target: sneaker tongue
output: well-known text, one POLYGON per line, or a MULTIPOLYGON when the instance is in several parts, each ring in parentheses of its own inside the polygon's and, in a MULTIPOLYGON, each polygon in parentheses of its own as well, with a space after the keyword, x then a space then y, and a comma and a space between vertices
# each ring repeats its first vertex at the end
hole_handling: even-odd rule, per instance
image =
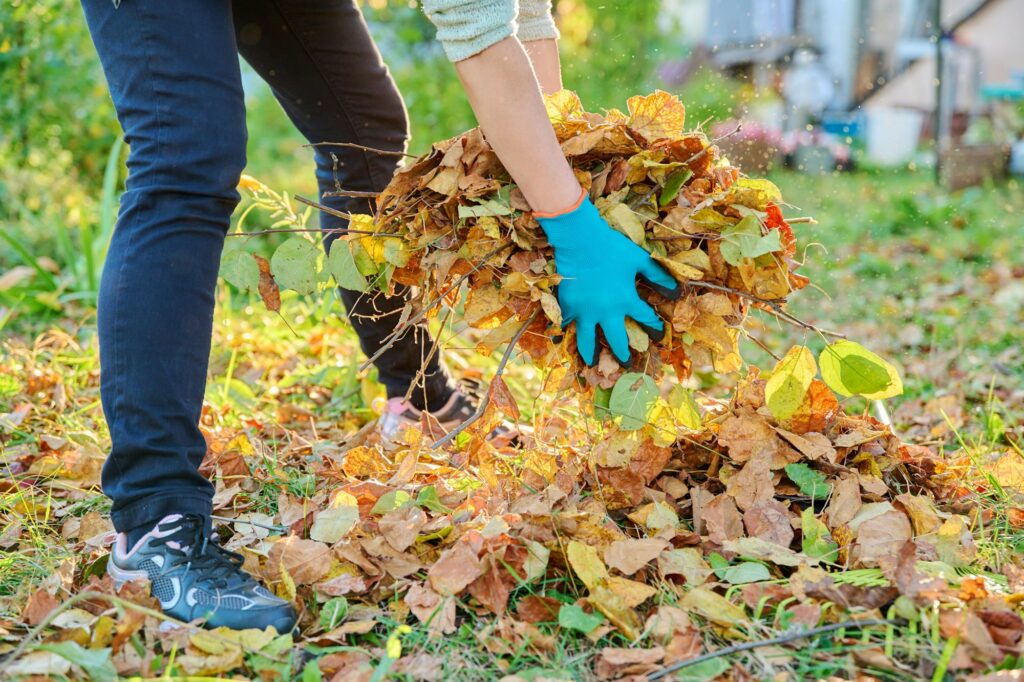
POLYGON ((202 527, 202 519, 189 515, 184 516, 175 514, 164 518, 153 531, 153 536, 171 538, 165 543, 168 547, 181 551, 187 551, 195 541, 197 529, 202 527))

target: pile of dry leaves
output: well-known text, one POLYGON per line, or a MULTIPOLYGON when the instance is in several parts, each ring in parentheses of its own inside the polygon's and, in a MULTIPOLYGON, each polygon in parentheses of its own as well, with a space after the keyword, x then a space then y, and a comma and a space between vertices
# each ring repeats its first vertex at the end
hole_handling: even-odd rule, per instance
MULTIPOLYGON (((491 382, 486 411, 442 449, 434 446, 436 425, 425 422, 386 447, 366 428, 340 446, 296 440, 290 449, 270 453, 265 424, 226 437, 212 432, 205 470, 217 486, 217 512, 233 519, 226 546, 245 555, 246 568, 301 606, 301 639, 322 646, 348 643, 390 621, 423 624, 435 637, 453 633, 468 616, 483 624, 471 635, 495 657, 556 651, 560 633, 577 632, 603 646, 592 666, 600 680, 641 676, 695 657, 728 640, 739 642, 855 618, 901 618, 936 642, 958 638, 944 665, 951 670, 981 669, 1019 651, 1024 625, 1012 595, 1024 591, 1024 578, 1008 565, 1004 575, 972 573, 976 550, 970 530, 982 517, 946 503, 960 491, 957 471, 923 447, 904 444, 879 420, 845 413, 837 395, 884 399, 902 390, 892 366, 850 340, 835 341, 815 357, 806 346, 793 348, 766 377, 751 367, 728 403, 697 398, 682 384, 698 366, 733 373, 743 368, 736 344, 751 305, 785 319, 784 298, 808 282, 794 272, 796 243, 774 184, 742 177, 701 133, 683 133, 683 104, 661 92, 629 100, 629 113, 588 114, 570 92, 548 101, 554 127, 580 180, 610 224, 653 253, 684 285, 684 297, 674 302, 643 292, 673 330, 657 343, 631 325, 635 372, 620 367, 605 348, 596 368, 582 366, 571 339, 556 344, 549 327, 560 323, 551 253, 527 206, 477 129, 441 144, 402 170, 378 200, 379 213, 353 220, 353 227, 377 232, 340 238, 329 256, 330 271, 348 288, 415 284, 419 293, 402 320, 404 327, 457 302, 467 289, 463 315, 486 351, 514 339, 533 363, 547 371, 531 433, 518 448, 496 447, 487 436, 501 417, 521 418, 519 406, 500 375, 491 382), (289 462, 310 473, 313 489, 305 497, 282 491, 270 513, 258 495, 289 462), (658 382, 668 366, 677 374, 669 389, 658 382), (579 419, 581 410, 602 420, 579 419)), ((157 641, 164 652, 180 645, 179 669, 190 674, 217 674, 245 666, 271 676, 292 641, 277 638, 225 641, 200 634, 161 634, 140 617, 106 628, 119 671, 148 670, 157 641), (149 652, 125 645, 138 632, 153 640, 149 652)), ((313 663, 334 679, 370 679, 382 659, 416 679, 440 679, 446 662, 418 652, 402 655, 399 627, 381 649, 338 650, 313 663)), ((854 653, 861 666, 931 676, 938 656, 894 656, 881 648, 863 647, 854 653)), ((60 577, 34 597, 31 621, 38 622, 56 606, 60 577)), ((110 586, 80 570, 75 580, 99 592, 110 586)), ((794 649, 777 645, 770 657, 782 665, 794 649)), ((726 666, 715 673, 748 680, 750 673, 726 666)))

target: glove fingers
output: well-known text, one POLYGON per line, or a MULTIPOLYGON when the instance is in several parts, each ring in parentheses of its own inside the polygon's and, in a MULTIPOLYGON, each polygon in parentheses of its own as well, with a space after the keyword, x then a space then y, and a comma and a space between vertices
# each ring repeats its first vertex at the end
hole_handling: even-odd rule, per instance
POLYGON ((667 298, 676 299, 681 295, 681 285, 659 264, 653 258, 647 257, 640 267, 638 274, 653 288, 667 298))
POLYGON ((613 353, 621 365, 629 365, 631 357, 627 333, 625 326, 625 322, 623 318, 619 318, 611 321, 607 320, 601 323, 602 330, 607 341, 613 353))
POLYGON ((634 302, 630 305, 627 315, 631 318, 646 331, 651 338, 658 342, 663 337, 665 329, 664 321, 659 317, 652 307, 637 297, 634 302))
POLYGON ((580 319, 576 321, 577 349, 584 361, 589 366, 593 366, 597 362, 596 351, 596 324, 584 319, 580 319))

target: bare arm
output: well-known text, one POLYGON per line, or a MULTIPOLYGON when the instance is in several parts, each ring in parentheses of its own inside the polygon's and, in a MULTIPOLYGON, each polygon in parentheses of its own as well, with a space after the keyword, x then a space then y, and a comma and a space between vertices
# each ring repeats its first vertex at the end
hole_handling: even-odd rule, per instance
MULTIPOLYGON (((515 37, 509 37, 473 56, 456 63, 456 69, 484 134, 534 210, 555 213, 569 208, 578 200, 581 189, 561 150, 546 112, 534 68, 522 44, 515 37)), ((551 43, 551 46, 538 45, 541 69, 547 71, 551 64, 550 50, 555 41, 532 41, 538 43, 551 43)), ((548 88, 554 85, 550 72, 546 74, 548 88)), ((553 55, 557 64, 557 49, 553 55)))
POLYGON ((562 89, 562 82, 560 62, 557 43, 554 39, 526 41, 523 44, 538 80, 544 94, 551 94, 562 89))

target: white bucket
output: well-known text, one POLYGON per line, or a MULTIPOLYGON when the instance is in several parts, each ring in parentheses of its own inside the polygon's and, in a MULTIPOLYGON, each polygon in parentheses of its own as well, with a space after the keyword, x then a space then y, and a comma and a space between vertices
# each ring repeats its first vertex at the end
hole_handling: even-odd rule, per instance
POLYGON ((913 157, 917 148, 925 115, 917 110, 892 108, 867 109, 867 156, 870 161, 883 165, 898 165, 908 163, 913 157))

